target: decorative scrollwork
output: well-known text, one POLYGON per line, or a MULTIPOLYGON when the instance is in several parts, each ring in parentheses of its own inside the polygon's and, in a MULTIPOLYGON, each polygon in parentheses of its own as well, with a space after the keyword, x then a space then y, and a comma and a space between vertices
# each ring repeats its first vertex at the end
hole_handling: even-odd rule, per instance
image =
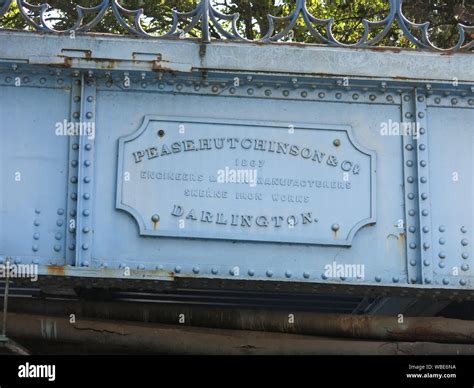
POLYGON ((18 8, 22 16, 27 22, 31 26, 37 30, 42 31, 56 33, 66 33, 71 31, 82 32, 90 31, 93 28, 102 20, 109 6, 109 0, 102 0, 101 3, 94 7, 83 7, 79 5, 76 6, 77 16, 74 25, 68 29, 61 31, 52 28, 47 25, 45 14, 53 9, 49 4, 45 3, 38 5, 33 5, 24 0, 17 0, 18 8), (84 17, 89 14, 97 14, 92 20, 84 24, 83 23, 84 17), (39 18, 39 23, 33 19, 33 14, 39 18))
MULTIPOLYGON (((334 17, 320 18, 310 12, 308 6, 309 0, 295 0, 294 9, 286 16, 267 15, 268 25, 267 31, 263 31, 259 39, 253 40, 246 37, 239 28, 240 15, 238 13, 226 14, 210 0, 200 0, 193 10, 184 13, 173 9, 167 31, 163 34, 161 28, 144 27, 148 21, 143 9, 130 10, 121 5, 119 0, 102 0, 97 6, 89 7, 76 6, 77 17, 73 26, 63 31, 59 31, 47 25, 45 14, 53 9, 48 3, 33 5, 24 0, 16 0, 20 14, 30 26, 37 30, 55 33, 75 31, 84 32, 92 30, 104 17, 110 8, 116 20, 128 33, 144 37, 157 38, 183 38, 193 34, 208 43, 213 39, 222 39, 242 41, 274 42, 286 40, 292 35, 295 28, 305 28, 305 32, 319 43, 341 47, 369 47, 377 45, 389 34, 396 23, 405 37, 417 48, 444 50, 435 45, 430 38, 430 22, 416 23, 408 19, 403 12, 403 0, 387 0, 389 8, 387 16, 381 20, 373 21, 362 18, 363 33, 356 43, 345 43, 337 39, 334 32, 335 21, 334 17), (83 21, 87 15, 96 15, 86 23, 83 21), (277 26, 285 26, 277 32, 277 26)), ((468 39, 474 35, 474 27, 458 23, 457 28, 459 36, 457 43, 447 51, 470 50, 474 47, 474 42, 468 39)), ((13 0, 0 0, 0 16, 4 15, 12 5, 13 0)))

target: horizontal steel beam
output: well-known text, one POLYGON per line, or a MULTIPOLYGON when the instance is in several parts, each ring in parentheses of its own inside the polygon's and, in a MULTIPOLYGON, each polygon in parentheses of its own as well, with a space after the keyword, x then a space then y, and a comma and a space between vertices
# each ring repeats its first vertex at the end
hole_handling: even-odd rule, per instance
POLYGON ((66 317, 73 313, 78 321, 85 319, 105 319, 135 321, 150 323, 171 324, 179 324, 218 329, 259 331, 373 340, 390 341, 415 341, 445 343, 466 343, 474 344, 474 322, 440 317, 409 317, 401 315, 383 316, 335 314, 320 314, 295 310, 277 311, 258 309, 226 308, 222 307, 146 303, 74 301, 30 300, 15 299, 11 303, 11 309, 17 313, 27 313, 40 314, 45 310, 50 314, 66 317))
POLYGON ((192 41, 176 41, 162 40, 158 41, 106 35, 77 35, 73 40, 69 36, 9 31, 5 31, 0 34, 0 61, 36 64, 45 64, 53 66, 93 69, 133 71, 174 71, 181 72, 204 70, 232 71, 283 74, 295 74, 352 77, 367 77, 371 79, 393 79, 442 81, 452 83, 455 76, 458 83, 472 82, 472 55, 468 53, 451 54, 398 49, 368 49, 340 48, 321 46, 305 46, 290 44, 274 44, 266 45, 232 42, 216 42, 210 45, 192 41), (31 54, 35 52, 41 52, 41 58, 31 54))

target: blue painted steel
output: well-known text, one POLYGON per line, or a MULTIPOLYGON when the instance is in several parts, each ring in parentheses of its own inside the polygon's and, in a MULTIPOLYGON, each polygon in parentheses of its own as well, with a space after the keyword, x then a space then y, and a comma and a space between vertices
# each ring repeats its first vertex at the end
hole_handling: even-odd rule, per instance
MULTIPOLYGON (((388 0, 390 9, 386 17, 378 21, 363 19, 364 33, 358 42, 351 44, 346 44, 337 40, 333 33, 334 18, 321 19, 311 14, 307 7, 308 0, 296 0, 292 11, 288 16, 278 17, 268 14, 269 28, 258 41, 264 42, 291 41, 292 31, 298 23, 303 24, 309 34, 320 43, 340 47, 367 47, 376 45, 388 34, 394 24, 399 25, 404 35, 417 47, 441 50, 432 43, 429 36, 430 22, 416 23, 409 20, 403 13, 403 0, 388 0), (285 22, 285 27, 281 32, 276 32, 276 23, 285 22), (374 37, 369 37, 374 28, 383 28, 374 37), (321 33, 318 28, 324 29, 326 34, 321 33), (418 37, 414 31, 420 32, 418 37)), ((47 3, 33 5, 24 0, 17 0, 19 11, 28 24, 36 30, 57 33, 86 32, 92 30, 105 16, 110 8, 119 24, 131 34, 143 37, 156 37, 152 31, 148 31, 141 25, 146 16, 143 9, 130 10, 121 6, 119 0, 103 0, 95 6, 88 8, 77 5, 77 16, 74 26, 61 32, 50 27, 46 21, 46 13, 51 11, 52 7, 47 3), (92 19, 83 24, 85 15, 95 15, 92 19)), ((238 29, 239 13, 228 15, 223 13, 222 6, 217 5, 211 0, 200 0, 194 10, 187 12, 172 11, 171 20, 169 31, 158 38, 182 38, 195 29, 200 28, 202 41, 211 42, 211 26, 220 39, 225 39, 243 41, 250 41, 238 29), (179 22, 183 20, 188 22, 187 26, 180 31, 179 22)), ((450 50, 469 50, 474 47, 474 43, 467 38, 474 32, 474 27, 458 23, 457 27, 459 35, 458 41, 450 50)), ((9 8, 13 0, 4 0, 0 8, 0 18, 9 8)))
MULTIPOLYGON (((108 38, 93 48, 93 58, 63 58, 62 48, 77 52, 87 46, 87 37, 72 39, 33 35, 37 40, 23 58, 0 39, 0 261, 10 257, 17 263, 38 263, 43 274, 59 271, 72 276, 156 279, 189 278, 272 281, 293 283, 375 285, 463 290, 473 289, 472 248, 474 222, 473 196, 474 140, 474 90, 472 80, 462 80, 455 84, 438 80, 401 80, 393 76, 375 79, 367 76, 292 74, 291 69, 298 56, 282 55, 280 72, 250 71, 238 62, 230 71, 224 58, 234 58, 233 50, 266 50, 249 45, 226 46, 227 56, 208 48, 208 58, 199 57, 199 43, 172 42, 172 51, 163 44, 157 52, 163 53, 162 61, 127 59, 125 54, 130 48, 134 56, 140 42, 108 38), (342 195, 330 183, 324 196, 299 186, 294 196, 309 195, 317 214, 308 231, 286 226, 284 233, 267 231, 264 225, 230 227, 189 219, 195 225, 170 224, 173 201, 212 212, 242 210, 256 217, 260 211, 284 215, 303 211, 301 203, 274 206, 267 194, 291 194, 291 190, 245 186, 241 191, 260 193, 268 198, 258 206, 249 199, 226 201, 184 198, 184 186, 168 179, 166 184, 142 182, 142 171, 201 171, 209 175, 237 160, 271 162, 271 174, 290 178, 345 182, 345 171, 353 189, 342 195), (254 150, 200 151, 188 157, 181 152, 156 156, 150 147, 193 139, 220 137, 275 139, 337 155, 338 166, 306 164, 300 149, 282 159, 273 159, 270 151, 254 150), (361 167, 358 174, 342 169, 344 159, 361 167), (169 52, 179 51, 183 62, 165 62, 169 52), (59 56, 40 56, 60 42, 59 56), (105 53, 115 52, 119 44, 117 60, 104 59, 105 53), (68 69, 55 67, 60 59, 71 65, 68 69), (206 60, 222 65, 204 70, 206 60), (67 132, 68 128, 87 132, 67 132), (169 70, 175 66, 187 71, 169 70)), ((341 51, 347 63, 359 60, 367 52, 341 51)), ((378 71, 379 55, 393 55, 373 52, 368 65, 378 71)), ((449 57, 449 67, 465 59, 465 53, 449 57)), ((423 53, 409 52, 401 61, 424 58, 423 53)), ((314 51, 314 58, 331 55, 333 48, 326 52, 314 51)), ((23 34, 13 34, 11 40, 21 43, 23 34)), ((278 48, 295 51, 308 53, 308 48, 278 48)), ((229 192, 236 193, 236 183, 228 182, 229 192)))

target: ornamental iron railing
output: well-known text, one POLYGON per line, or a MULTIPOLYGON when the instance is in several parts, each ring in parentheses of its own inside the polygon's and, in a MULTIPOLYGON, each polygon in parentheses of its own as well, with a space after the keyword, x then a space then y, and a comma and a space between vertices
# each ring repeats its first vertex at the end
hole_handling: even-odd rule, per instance
MULTIPOLYGON (((335 18, 319 18, 308 10, 312 0, 295 0, 293 10, 286 16, 267 15, 267 31, 262 33, 259 39, 249 39, 239 26, 240 17, 238 13, 226 14, 222 5, 217 5, 211 0, 199 0, 193 10, 184 13, 173 9, 169 19, 168 31, 160 35, 156 35, 158 28, 145 28, 150 19, 145 13, 143 8, 131 10, 122 6, 118 0, 103 0, 97 5, 92 7, 76 6, 77 15, 72 26, 63 30, 58 30, 51 26, 46 15, 54 9, 49 3, 31 4, 24 0, 16 0, 17 10, 26 23, 34 30, 53 33, 83 33, 91 31, 108 15, 112 16, 129 34, 151 38, 185 38, 197 28, 200 32, 200 39, 204 42, 209 42, 214 39, 221 39, 251 42, 267 42, 292 41, 295 27, 301 29, 317 43, 341 47, 367 47, 376 46, 389 34, 396 24, 412 47, 428 49, 457 51, 462 50, 468 51, 474 48, 474 26, 457 23, 458 38, 456 44, 448 49, 439 48, 430 38, 431 22, 416 23, 408 19, 403 12, 403 0, 387 0, 388 14, 382 19, 373 21, 362 18, 363 32, 358 41, 350 44, 339 40, 334 33, 335 18)), ((13 8, 14 0, 0 0, 0 18, 13 8)), ((6 27, 0 21, 0 29, 6 27)))

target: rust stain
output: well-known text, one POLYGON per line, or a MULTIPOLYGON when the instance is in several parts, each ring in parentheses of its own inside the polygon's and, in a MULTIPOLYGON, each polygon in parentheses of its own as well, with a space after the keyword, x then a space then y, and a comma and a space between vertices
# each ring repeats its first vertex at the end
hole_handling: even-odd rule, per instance
POLYGON ((61 276, 66 276, 65 266, 48 265, 47 268, 48 275, 61 276))
POLYGON ((168 67, 164 66, 158 61, 153 61, 152 70, 152 71, 157 72, 163 72, 174 73, 174 70, 168 67))

